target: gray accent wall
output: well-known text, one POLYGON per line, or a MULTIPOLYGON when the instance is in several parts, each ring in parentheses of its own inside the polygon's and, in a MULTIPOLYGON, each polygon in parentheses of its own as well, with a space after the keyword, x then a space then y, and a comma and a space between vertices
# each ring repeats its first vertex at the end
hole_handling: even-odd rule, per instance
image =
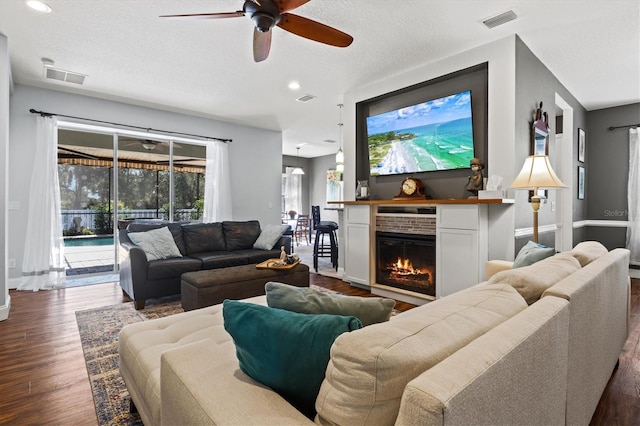
MULTIPOLYGON (((555 129, 556 117, 555 96, 557 92, 573 109, 573 129, 563 128, 564 132, 572 131, 574 135, 573 160, 575 172, 571 181, 563 182, 570 188, 563 191, 574 191, 577 184, 577 128, 584 128, 587 122, 585 109, 566 88, 536 56, 520 38, 516 37, 516 49, 515 138, 515 160, 513 166, 514 175, 519 172, 526 157, 531 154, 531 129, 538 104, 543 101, 543 111, 548 112, 550 130, 549 143, 552 166, 556 169, 556 162, 555 129)), ((526 191, 515 191, 515 229, 532 227, 533 217, 531 206, 527 201, 528 195, 526 191)), ((551 207, 556 198, 555 191, 549 191, 549 200, 541 206, 539 213, 539 226, 552 225, 556 222, 555 213, 551 207)), ((586 200, 579 200, 574 196, 573 209, 573 222, 587 219, 587 209, 586 200)), ((555 232, 548 232, 539 234, 539 243, 555 247, 555 232)), ((516 253, 531 237, 527 236, 516 239, 516 253)), ((574 243, 584 240, 581 230, 574 229, 574 243)))
MULTIPOLYGON (((640 123, 640 103, 626 105, 587 112, 585 163, 589 163, 586 169, 586 186, 587 190, 585 200, 587 207, 587 219, 597 221, 628 221, 627 200, 627 189, 629 166, 629 157, 628 128, 623 128, 610 131, 608 127, 623 126, 640 123)), ((586 239, 600 241, 609 249, 626 246, 626 228, 622 227, 590 225, 586 229, 586 239)))
POLYGON ((32 169, 31 154, 34 149, 36 115, 29 113, 30 108, 56 113, 152 128, 232 139, 229 149, 229 161, 232 185, 232 207, 234 220, 258 219, 262 224, 280 224, 282 148, 282 132, 258 129, 219 121, 111 101, 27 86, 16 85, 14 93, 10 100, 9 167, 9 182, 8 201, 19 204, 19 209, 9 211, 9 227, 8 234, 9 258, 16 259, 17 267, 8 271, 11 278, 20 276, 27 222, 28 192, 32 169))

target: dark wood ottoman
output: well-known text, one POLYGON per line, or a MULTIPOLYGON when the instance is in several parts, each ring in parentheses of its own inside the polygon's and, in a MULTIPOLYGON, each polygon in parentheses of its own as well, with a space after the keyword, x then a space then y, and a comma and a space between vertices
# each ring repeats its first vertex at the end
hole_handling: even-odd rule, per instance
POLYGON ((183 309, 187 311, 221 303, 226 299, 242 299, 265 294, 265 284, 270 281, 279 282, 300 287, 309 287, 309 266, 300 263, 294 267, 286 270, 259 269, 253 264, 184 273, 181 277, 181 300, 183 309))

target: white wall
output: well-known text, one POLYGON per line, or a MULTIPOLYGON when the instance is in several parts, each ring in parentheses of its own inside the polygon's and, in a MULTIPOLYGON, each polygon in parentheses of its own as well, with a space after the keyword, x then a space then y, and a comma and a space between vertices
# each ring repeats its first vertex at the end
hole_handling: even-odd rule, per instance
MULTIPOLYGON (((487 175, 497 175, 502 176, 507 187, 516 175, 514 146, 515 128, 515 35, 505 38, 441 60, 374 82, 346 93, 344 99, 345 118, 344 122, 345 180, 345 200, 355 200, 355 103, 368 99, 476 65, 488 62, 488 160, 487 175)), ((513 259, 514 251, 514 219, 515 209, 505 206, 493 206, 490 210, 490 224, 489 258, 494 259, 513 259)))
POLYGON ((262 224, 280 223, 280 214, 282 147, 282 134, 278 132, 247 127, 229 123, 115 102, 32 87, 16 85, 10 104, 9 163, 9 184, 8 201, 19 202, 20 210, 11 210, 8 217, 9 227, 8 236, 9 258, 16 259, 17 267, 8 271, 10 278, 20 277, 21 270, 28 204, 28 194, 32 165, 30 159, 34 148, 36 115, 29 113, 30 108, 55 113, 159 129, 233 139, 228 149, 232 184, 232 207, 234 220, 258 219, 262 224))
POLYGON ((8 292, 8 249, 9 245, 7 240, 8 224, 8 209, 7 196, 8 192, 9 142, 9 94, 11 85, 9 59, 7 38, 0 33, 0 321, 4 320, 8 317, 10 306, 10 298, 8 292))

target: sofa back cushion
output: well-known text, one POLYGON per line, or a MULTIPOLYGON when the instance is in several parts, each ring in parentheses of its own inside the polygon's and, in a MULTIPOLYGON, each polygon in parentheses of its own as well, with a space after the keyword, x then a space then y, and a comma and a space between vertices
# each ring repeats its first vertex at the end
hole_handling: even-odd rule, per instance
POLYGON ((127 232, 130 233, 143 232, 167 226, 173 237, 174 241, 182 256, 187 255, 187 251, 183 237, 182 230, 182 225, 179 223, 165 221, 143 222, 135 221, 127 226, 127 232))
POLYGON ((595 241, 585 241, 576 245, 569 253, 573 255, 579 262, 583 268, 594 260, 608 253, 608 249, 603 245, 599 242, 595 241))
POLYGON ((248 221, 226 221, 222 222, 227 251, 241 250, 246 249, 251 249, 261 233, 260 223, 256 220, 252 220, 248 221))
POLYGON ((215 251, 225 251, 226 248, 222 224, 218 223, 201 223, 182 225, 183 236, 186 246, 187 254, 212 252, 215 251))
POLYGON ((387 322, 371 325, 360 330, 340 335, 332 345, 331 356, 316 404, 318 415, 316 421, 322 424, 366 425, 393 424, 397 416, 403 391, 409 382, 479 336, 526 308, 526 301, 510 286, 485 286, 471 288, 451 295, 403 313, 387 322))
POLYGON ((514 287, 530 305, 536 301, 542 296, 543 292, 566 277, 580 269, 580 264, 573 255, 567 252, 563 252, 547 258, 528 266, 503 271, 496 274, 489 279, 489 284, 507 284, 514 287))

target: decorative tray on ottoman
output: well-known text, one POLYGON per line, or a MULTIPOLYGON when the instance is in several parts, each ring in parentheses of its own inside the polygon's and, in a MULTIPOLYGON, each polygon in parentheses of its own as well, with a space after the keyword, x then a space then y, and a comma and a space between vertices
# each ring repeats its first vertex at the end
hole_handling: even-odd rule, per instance
POLYGON ((260 263, 256 265, 256 268, 261 269, 265 269, 284 270, 291 269, 300 263, 300 259, 296 259, 293 263, 289 263, 284 265, 281 264, 281 260, 277 258, 272 258, 274 259, 269 259, 260 263))

